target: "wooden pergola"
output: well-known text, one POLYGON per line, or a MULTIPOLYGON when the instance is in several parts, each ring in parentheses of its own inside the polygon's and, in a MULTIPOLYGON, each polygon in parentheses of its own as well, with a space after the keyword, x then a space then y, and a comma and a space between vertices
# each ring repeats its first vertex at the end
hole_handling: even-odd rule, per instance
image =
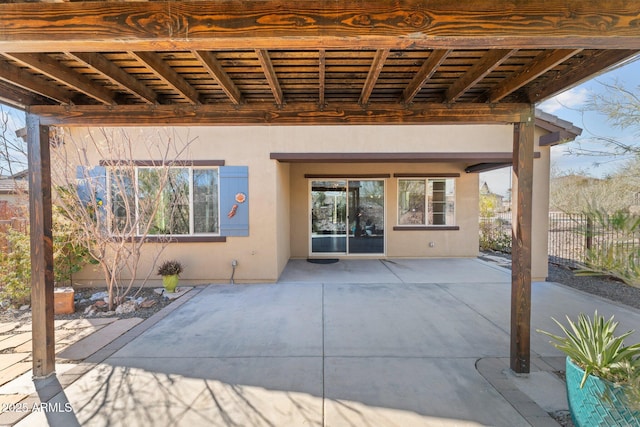
POLYGON ((530 359, 531 259, 531 203, 533 167, 533 105, 634 57, 640 52, 640 3, 636 0, 435 0, 324 2, 269 0, 172 1, 18 2, 0 4, 0 101, 27 111, 32 263, 33 375, 40 378, 54 373, 53 280, 49 126, 263 125, 436 124, 514 124, 513 162, 517 183, 517 217, 514 221, 511 320, 511 368, 517 372, 528 372, 530 359))

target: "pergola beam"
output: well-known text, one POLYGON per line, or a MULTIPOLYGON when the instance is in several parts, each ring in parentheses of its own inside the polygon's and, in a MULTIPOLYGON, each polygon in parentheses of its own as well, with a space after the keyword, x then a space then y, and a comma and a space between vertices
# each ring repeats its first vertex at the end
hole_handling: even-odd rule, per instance
POLYGON ((38 95, 19 87, 0 80, 0 103, 4 103, 18 109, 24 109, 26 105, 47 104, 48 100, 38 95))
POLYGON ((264 73, 268 84, 272 92, 275 99, 276 105, 281 106, 284 104, 284 99, 282 90, 277 76, 268 52, 267 50, 261 50, 259 49, 255 51, 264 73))
POLYGON ((447 90, 444 99, 445 104, 454 102, 462 95, 503 63, 507 59, 517 51, 517 49, 498 49, 496 50, 490 50, 475 64, 447 90))
POLYGON ((430 123, 447 124, 500 124, 519 122, 522 112, 528 109, 529 104, 455 104, 448 106, 441 104, 414 104, 410 107, 403 107, 397 104, 375 103, 365 110, 357 103, 345 103, 336 108, 321 107, 314 103, 301 103, 279 107, 267 102, 238 105, 210 104, 195 106, 164 105, 90 106, 31 106, 29 112, 39 115, 44 124, 71 126, 139 126, 184 125, 317 125, 383 124, 426 124, 430 123))
POLYGON ((476 0, 469 2, 407 0, 400 3, 383 0, 367 0, 359 2, 311 2, 304 0, 246 0, 230 8, 228 2, 204 1, 17 3, 0 5, 0 52, 43 52, 92 51, 96 52, 193 50, 294 48, 423 48, 427 49, 516 48, 567 48, 640 49, 637 24, 640 14, 638 0, 585 0, 569 2, 565 0, 530 0, 526 2, 507 0, 476 0))
POLYGON ((195 57, 200 61, 207 71, 216 81, 223 91, 234 104, 238 105, 243 103, 242 93, 225 71, 213 53, 206 51, 192 51, 195 57))
POLYGON ((139 60, 160 79, 178 93, 186 98, 192 103, 197 105, 201 103, 199 97, 199 93, 181 76, 164 62, 157 54, 150 52, 128 52, 139 60))
POLYGON ((13 85, 19 86, 30 91, 51 99, 63 104, 67 104, 71 102, 72 96, 70 92, 40 77, 32 75, 24 70, 5 61, 0 61, 0 79, 9 82, 13 85))
POLYGON ((157 99, 155 92, 140 82, 135 78, 107 59, 101 54, 89 52, 67 52, 67 55, 83 63, 106 77, 116 84, 121 86, 138 97, 151 104, 155 103, 157 99))
POLYGON ((45 54, 17 53, 3 53, 8 56, 17 61, 26 65, 31 68, 80 92, 102 103, 110 105, 115 103, 114 94, 102 87, 97 85, 86 77, 59 63, 45 54))
POLYGON ((582 49, 557 49, 552 51, 546 51, 541 53, 519 72, 510 77, 497 87, 493 89, 489 92, 487 101, 491 103, 496 103, 518 89, 530 82, 567 59, 579 53, 582 49))
POLYGON ((580 59, 580 62, 569 68, 557 74, 553 80, 547 84, 543 85, 534 85, 529 91, 529 98, 530 102, 535 103, 541 102, 558 94, 593 77, 604 70, 635 57, 640 53, 636 50, 623 50, 605 50, 597 52, 593 55, 586 56, 580 59))
POLYGON ((364 85, 358 103, 362 105, 366 105, 378 79, 381 72, 384 66, 385 61, 389 54, 389 49, 378 49, 375 55, 371 65, 364 85))
POLYGON ((401 99, 403 103, 408 104, 412 102, 414 98, 419 92, 424 84, 428 81, 452 50, 434 50, 424 62, 419 70, 403 92, 401 99))

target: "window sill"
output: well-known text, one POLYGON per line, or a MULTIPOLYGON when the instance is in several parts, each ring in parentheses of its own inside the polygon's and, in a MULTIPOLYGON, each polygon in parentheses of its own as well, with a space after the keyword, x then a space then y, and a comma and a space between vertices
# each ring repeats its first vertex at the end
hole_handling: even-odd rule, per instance
MULTIPOLYGON (((205 242, 209 243, 218 242, 226 242, 226 236, 161 236, 154 236, 147 236, 145 239, 146 242, 151 243, 194 243, 205 242)), ((143 238, 139 237, 135 237, 136 241, 139 241, 143 238)))
POLYGON ((393 229, 395 231, 455 231, 461 228, 458 226, 394 226, 393 229))

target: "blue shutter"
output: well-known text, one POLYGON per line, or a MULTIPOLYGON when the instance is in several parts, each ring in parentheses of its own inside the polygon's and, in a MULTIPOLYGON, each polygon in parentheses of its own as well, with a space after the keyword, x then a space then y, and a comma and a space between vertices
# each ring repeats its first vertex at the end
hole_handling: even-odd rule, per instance
POLYGON ((96 218, 104 225, 106 218, 105 214, 106 204, 106 186, 107 188, 106 177, 107 171, 105 167, 101 166, 88 167, 84 166, 78 166, 76 172, 76 184, 79 201, 86 207, 98 204, 98 210, 96 218))
POLYGON ((249 236, 249 204, 248 181, 248 166, 224 166, 219 168, 220 180, 220 234, 223 236, 249 236), (244 202, 240 202, 236 201, 236 195, 244 195, 244 202), (233 216, 229 216, 233 211, 233 216))

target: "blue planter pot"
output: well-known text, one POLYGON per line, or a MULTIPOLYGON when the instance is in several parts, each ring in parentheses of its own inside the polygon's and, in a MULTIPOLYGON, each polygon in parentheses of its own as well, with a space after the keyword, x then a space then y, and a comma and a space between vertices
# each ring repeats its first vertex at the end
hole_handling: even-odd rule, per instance
POLYGON ((640 412, 630 410, 624 402, 624 389, 592 375, 588 377, 582 389, 579 387, 585 371, 567 357, 566 362, 566 382, 569 407, 574 424, 578 427, 640 426, 640 412))

